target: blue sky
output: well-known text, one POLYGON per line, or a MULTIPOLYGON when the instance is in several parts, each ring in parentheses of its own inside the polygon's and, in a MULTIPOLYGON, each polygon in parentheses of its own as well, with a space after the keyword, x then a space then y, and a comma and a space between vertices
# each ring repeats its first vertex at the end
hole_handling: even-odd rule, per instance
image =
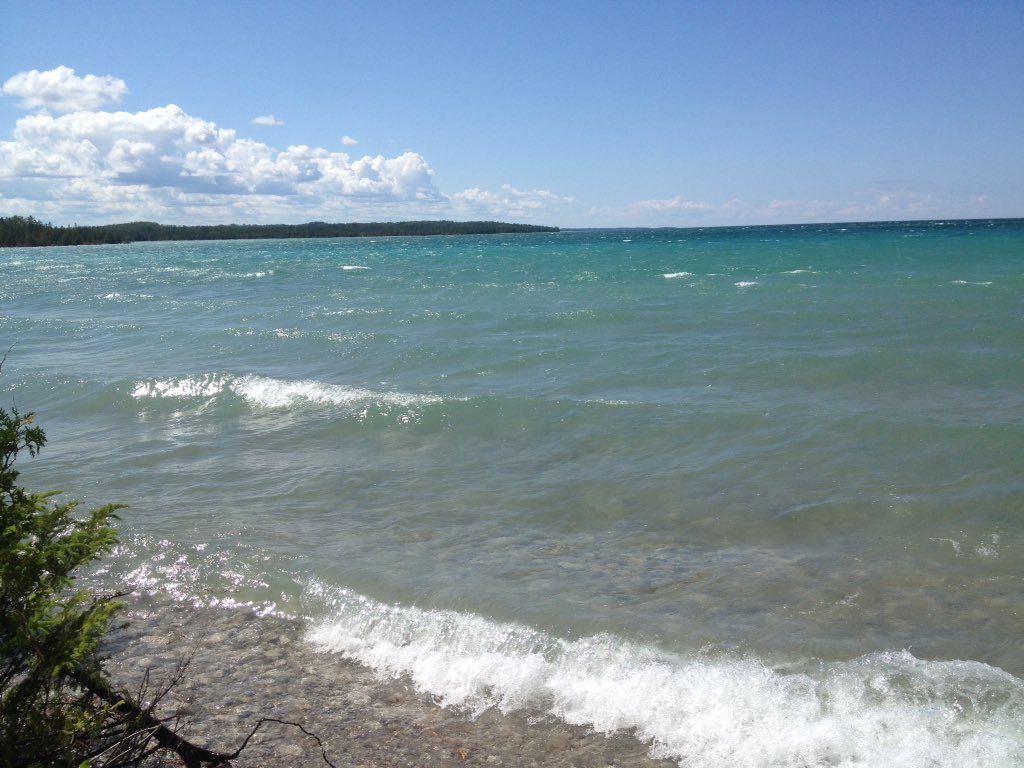
POLYGON ((576 2, 173 2, 61 2, 6 0, 0 68, 0 215, 33 215, 60 225, 145 219, 171 223, 366 221, 443 218, 508 220, 565 226, 683 226, 931 218, 1024 216, 1024 3, 1019 2, 576 2))

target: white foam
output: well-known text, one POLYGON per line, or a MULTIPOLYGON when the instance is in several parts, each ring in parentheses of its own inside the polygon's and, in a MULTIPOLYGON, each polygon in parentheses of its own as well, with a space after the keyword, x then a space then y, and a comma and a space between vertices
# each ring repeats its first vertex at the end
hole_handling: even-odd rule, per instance
POLYGON ((366 266, 356 265, 344 265, 340 267, 344 271, 368 271, 372 268, 366 266))
POLYGON ((960 555, 961 547, 960 541, 949 538, 936 538, 934 537, 929 539, 929 541, 940 543, 946 543, 950 544, 956 557, 960 555))
POLYGON ((994 283, 991 281, 975 282, 963 280, 954 280, 951 284, 960 285, 989 286, 990 286, 994 283))
POLYGON ((291 381, 256 375, 235 376, 211 373, 207 374, 137 382, 131 394, 135 399, 154 398, 212 398, 230 391, 254 406, 271 409, 286 408, 304 404, 336 406, 389 406, 410 407, 442 402, 441 396, 414 394, 391 391, 383 392, 309 380, 291 381))
POLYGON ((666 279, 673 279, 689 277, 695 276, 691 272, 681 271, 683 272, 666 273, 662 276, 666 279))
POLYGON ((987 558, 995 558, 999 556, 997 546, 999 542, 999 534, 992 534, 989 538, 989 542, 983 542, 976 547, 975 551, 979 556, 987 558))
POLYGON ((740 288, 744 288, 759 285, 758 281, 740 281, 733 284, 740 288))
POLYGON ((214 374, 193 376, 137 382, 134 387, 131 396, 136 399, 153 398, 209 398, 221 393, 228 384, 228 378, 214 374))
POLYGON ((521 709, 538 710, 605 732, 630 730, 650 745, 652 756, 672 758, 689 767, 711 768, 755 766, 1024 766, 1024 681, 981 663, 920 661, 907 652, 877 653, 847 662, 821 663, 811 672, 774 668, 755 658, 674 655, 605 634, 573 641, 558 639, 520 625, 494 623, 478 616, 381 604, 347 590, 331 590, 315 584, 310 595, 328 605, 328 616, 309 627, 307 639, 323 651, 339 653, 391 676, 408 676, 418 689, 435 695, 441 703, 479 714, 492 707, 504 712, 521 709))
POLYGON ((349 406, 356 404, 374 404, 404 406, 411 406, 442 402, 442 397, 430 395, 417 395, 391 391, 383 392, 309 380, 301 381, 289 381, 259 376, 246 376, 237 380, 233 388, 240 395, 253 404, 268 408, 282 408, 301 402, 326 405, 349 406))
POLYGON ((152 294, 138 293, 140 294, 125 294, 118 292, 111 292, 97 296, 100 300, 124 303, 130 303, 140 299, 146 300, 155 298, 152 294))

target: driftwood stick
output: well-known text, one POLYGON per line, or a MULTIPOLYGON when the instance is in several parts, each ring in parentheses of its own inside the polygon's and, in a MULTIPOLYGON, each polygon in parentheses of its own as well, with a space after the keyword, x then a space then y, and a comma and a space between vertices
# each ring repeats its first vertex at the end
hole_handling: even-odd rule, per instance
POLYGON ((313 738, 317 743, 321 750, 323 760, 331 768, 336 768, 332 762, 328 759, 326 751, 320 738, 315 734, 309 731, 300 723, 273 718, 261 718, 250 732, 236 752, 230 755, 228 759, 236 759, 262 725, 269 722, 298 728, 302 733, 313 738))
POLYGON ((220 766, 228 764, 230 760, 238 756, 237 752, 232 755, 212 751, 194 744, 180 736, 165 725, 151 712, 143 709, 126 695, 112 689, 106 681, 77 670, 70 675, 85 690, 105 701, 118 711, 134 719, 144 729, 151 731, 151 736, 161 747, 175 752, 182 760, 187 768, 201 768, 204 764, 210 766, 220 766))
POLYGON ((148 740, 153 740, 162 748, 175 752, 187 768, 201 768, 205 765, 213 767, 229 765, 232 760, 237 759, 264 723, 275 723, 297 728, 304 734, 314 739, 320 748, 323 762, 331 768, 336 768, 328 758, 325 748, 320 738, 299 723, 275 718, 261 718, 247 735, 238 749, 232 753, 216 752, 194 744, 170 729, 148 709, 144 709, 126 694, 116 691, 104 680, 78 670, 70 675, 84 690, 107 702, 118 712, 135 721, 139 731, 148 731, 148 740))

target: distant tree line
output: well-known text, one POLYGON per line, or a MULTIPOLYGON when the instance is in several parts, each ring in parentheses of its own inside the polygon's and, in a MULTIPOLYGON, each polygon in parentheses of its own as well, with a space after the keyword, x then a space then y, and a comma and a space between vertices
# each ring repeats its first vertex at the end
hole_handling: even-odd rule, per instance
POLYGON ((483 221, 458 222, 445 220, 372 223, 339 223, 313 222, 295 225, 278 224, 266 225, 164 225, 146 221, 97 226, 54 226, 31 217, 12 216, 0 219, 0 247, 111 244, 145 241, 361 237, 529 233, 559 231, 556 227, 483 221))

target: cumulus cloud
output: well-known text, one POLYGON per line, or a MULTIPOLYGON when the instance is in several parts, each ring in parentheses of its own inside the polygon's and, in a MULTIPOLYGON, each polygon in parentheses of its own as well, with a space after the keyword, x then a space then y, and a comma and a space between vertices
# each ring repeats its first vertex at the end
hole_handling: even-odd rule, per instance
POLYGON ((297 144, 281 151, 189 114, 175 104, 135 113, 123 112, 81 111, 58 116, 42 113, 24 117, 16 123, 13 141, 0 142, 0 176, 8 197, 25 196, 110 205, 120 200, 131 208, 141 204, 140 194, 153 198, 143 208, 177 209, 184 204, 219 206, 238 204, 246 197, 280 198, 279 202, 316 211, 339 200, 386 203, 442 201, 443 197, 433 183, 434 171, 420 154, 408 151, 396 157, 370 156, 354 158, 345 153, 297 144))
POLYGON ((251 124, 269 126, 282 126, 285 124, 283 120, 279 120, 273 114, 269 115, 258 116, 252 119, 251 124))
POLYGON ((2 93, 20 98, 22 107, 26 109, 41 108, 58 112, 71 112, 96 109, 102 105, 119 102, 129 91, 123 80, 109 76, 86 75, 83 79, 77 76, 74 69, 64 66, 60 66, 55 69, 41 72, 37 70, 19 73, 8 79, 2 87, 2 93))
MULTIPOLYGON (((434 170, 421 154, 409 150, 393 156, 357 156, 300 143, 280 149, 193 115, 173 104, 135 112, 98 110, 98 106, 128 91, 123 82, 112 78, 78 77, 67 67, 15 75, 4 86, 4 92, 44 109, 17 120, 10 141, 0 141, 0 197, 6 210, 61 222, 99 223, 139 219, 167 222, 288 222, 316 220, 389 220, 416 218, 479 217, 552 222, 555 209, 572 200, 543 190, 522 191, 507 185, 495 193, 476 188, 448 197, 435 186, 434 170)), ((260 125, 282 125, 272 114, 254 119, 260 125)), ((341 142, 350 147, 357 142, 346 135, 341 142)))
POLYGON ((341 138, 341 144, 348 146, 353 146, 358 144, 359 142, 355 139, 347 135, 346 135, 341 138))

